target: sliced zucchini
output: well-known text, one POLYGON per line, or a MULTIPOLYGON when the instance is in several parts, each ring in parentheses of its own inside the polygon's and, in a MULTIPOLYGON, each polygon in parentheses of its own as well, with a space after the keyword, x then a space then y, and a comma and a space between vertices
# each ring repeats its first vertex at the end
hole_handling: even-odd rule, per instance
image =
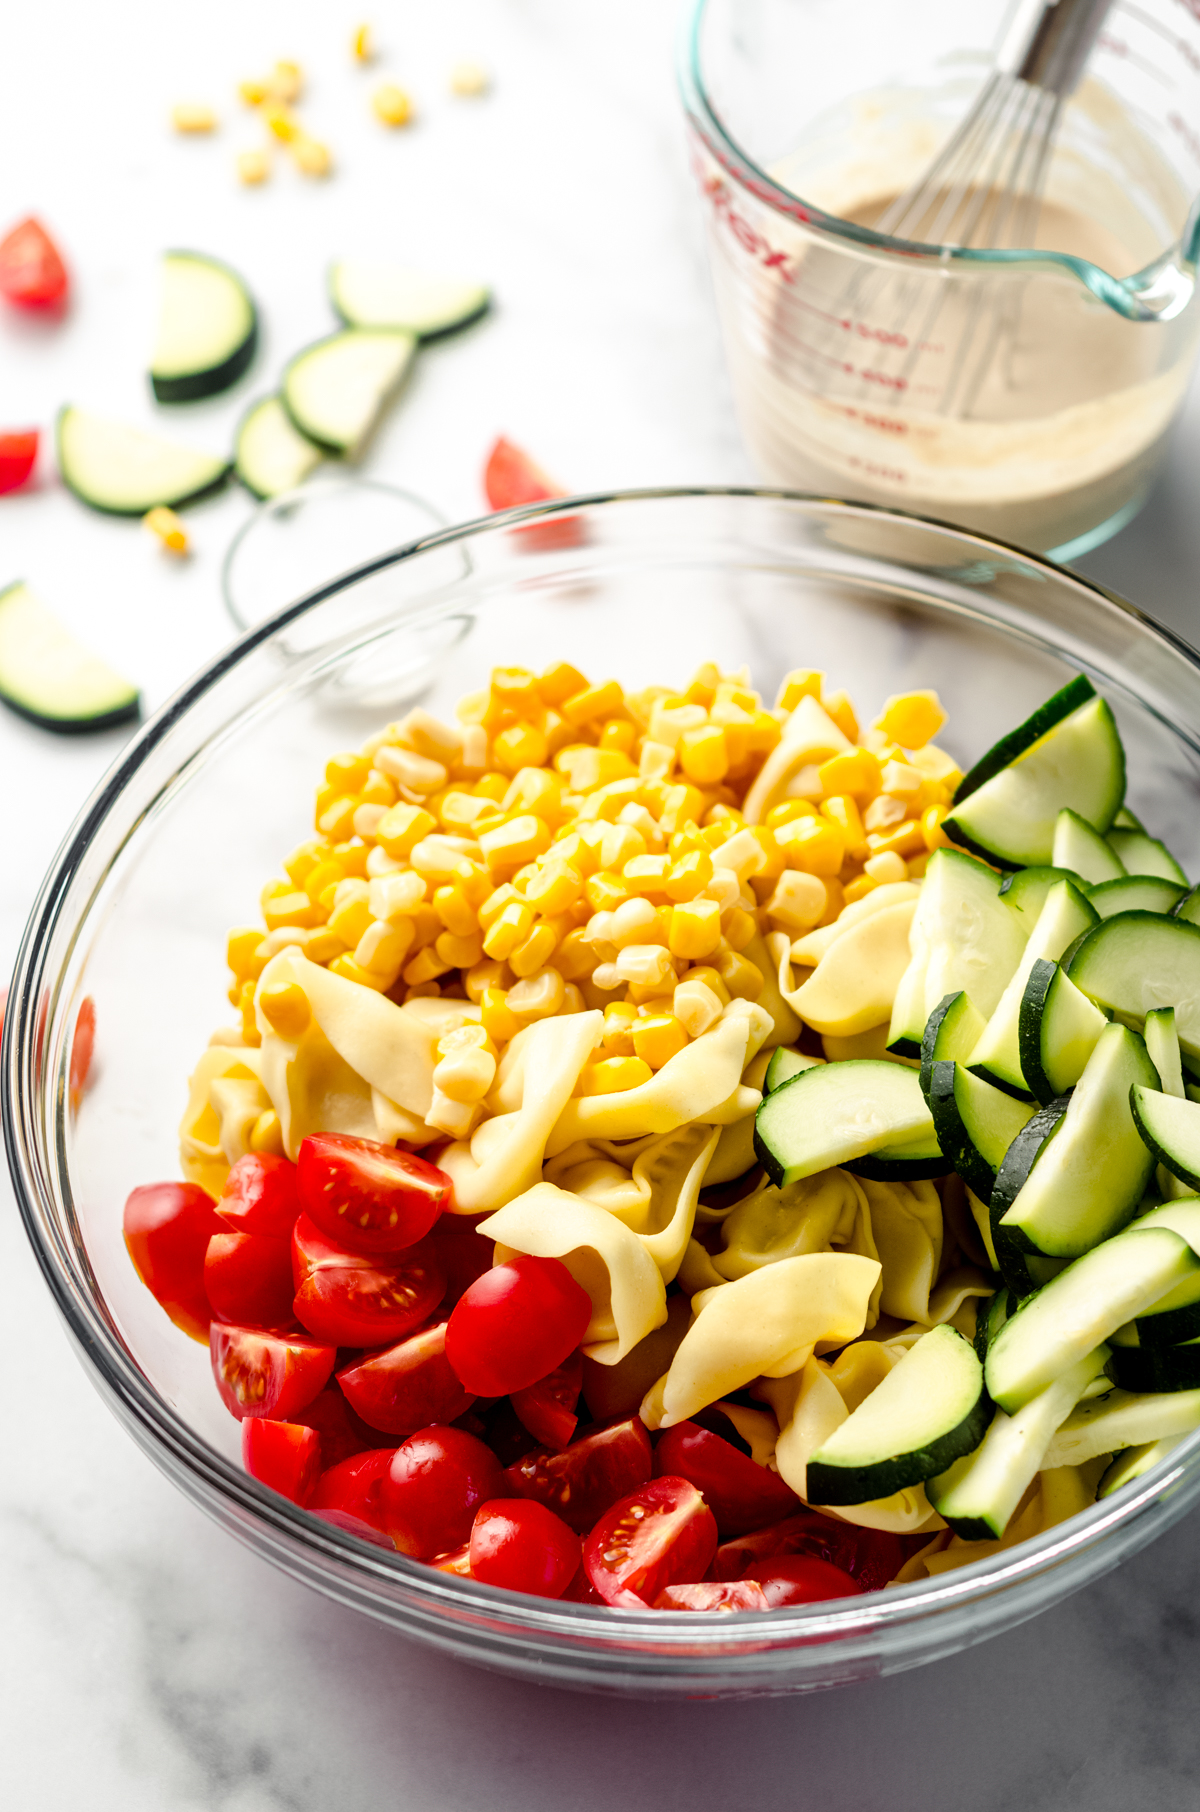
POLYGON ((1099 918, 1108 919, 1123 911, 1140 910, 1166 915, 1171 913, 1185 891, 1177 884, 1158 877, 1130 875, 1089 888, 1088 898, 1099 918))
POLYGON ((1055 825, 1051 858, 1055 865, 1075 871, 1087 885, 1097 885, 1119 879, 1127 872, 1109 842, 1084 819, 1068 807, 1058 813, 1055 825))
POLYGON ((812 1504, 838 1506, 870 1501, 924 1482, 979 1446, 992 1414, 983 1385, 983 1368, 970 1343, 950 1325, 939 1325, 923 1335, 807 1462, 807 1496, 812 1504))
POLYGON ((1006 905, 1018 914, 1023 931, 1028 935, 1040 914, 1050 889, 1059 881, 1070 881, 1083 891, 1087 885, 1073 870, 1048 866, 1032 866, 1006 874, 1001 883, 1000 894, 1006 905))
POLYGON ((1186 923, 1200 925, 1200 886, 1189 890, 1176 904, 1173 910, 1173 916, 1186 923))
POLYGON ((772 1053, 763 1079, 763 1093, 769 1094, 793 1077, 817 1065, 819 1060, 787 1047, 779 1046, 772 1053))
POLYGON ((342 259, 332 265, 329 276, 330 298, 339 317, 350 327, 400 329, 424 339, 447 333, 480 316, 490 305, 490 291, 484 284, 453 276, 442 276, 356 259, 342 259))
MULTIPOLYGON (((865 1059, 815 1065, 768 1094, 756 1113, 754 1148, 771 1181, 780 1187, 879 1150, 906 1145, 933 1134, 933 1123, 915 1070, 883 1060, 865 1059)), ((945 1169, 945 1160, 939 1160, 937 1175, 945 1169)))
MULTIPOLYGON (((1154 1302, 1147 1310, 1113 1335, 1114 1344, 1130 1346, 1174 1346, 1200 1337, 1200 1273, 1185 1279, 1154 1302)), ((1130 1232, 1164 1225, 1187 1240, 1195 1251, 1200 1245, 1200 1199, 1185 1197, 1151 1210, 1133 1223, 1130 1232)))
POLYGON ((961 851, 938 849, 930 859, 910 929, 911 961, 897 991, 887 1048, 898 1055, 919 1057, 928 1016, 947 994, 965 990, 980 1013, 990 1017, 1019 959, 1026 938, 1018 917, 1000 902, 998 874, 961 851))
POLYGON ((1160 841, 1150 837, 1143 831, 1128 829, 1111 829, 1107 840, 1129 875, 1158 877, 1186 888, 1189 882, 1182 869, 1160 841))
POLYGON ((256 349, 258 330, 256 307, 242 279, 222 263, 196 252, 174 251, 163 255, 162 286, 157 336, 149 373, 154 393, 159 402, 182 402, 217 394, 234 384, 248 369, 256 349))
POLYGON ((1096 696, 1093 686, 1083 675, 1078 675, 1036 709, 1027 719, 1003 736, 965 775, 958 789, 958 796, 965 798, 1014 762, 1045 737, 1053 728, 1096 696))
POLYGON ((926 1006, 927 991, 926 984, 929 962, 929 947, 923 936, 910 928, 910 945, 913 955, 897 989, 887 1035, 887 1050, 895 1055, 912 1058, 920 1054, 928 1016, 926 1006))
POLYGON ((1020 1039, 1020 1016, 1029 976, 1038 960, 1056 961, 1080 935, 1099 921, 1085 897, 1071 881, 1061 881, 1051 888, 1013 975, 968 1061, 971 1071, 1019 1098, 1031 1099, 1034 1092, 1022 1069, 1020 1039))
POLYGON ((15 712, 37 724, 62 733, 82 733, 104 730, 138 717, 141 700, 137 689, 82 645, 23 581, 0 590, 0 696, 15 712))
POLYGON ((1156 1069, 1163 1094, 1179 1099, 1185 1098, 1180 1049, 1176 1030, 1174 1008, 1167 1007, 1152 1010, 1146 1014, 1143 1032, 1148 1054, 1156 1069))
POLYGON ((417 343, 414 334, 389 330, 346 328, 302 350, 285 368, 281 388, 282 401, 297 430, 329 453, 354 457, 363 450, 384 409, 410 367, 417 343))
POLYGON ((1007 1320, 988 1349, 985 1368, 987 1388, 994 1399, 1010 1416, 1127 1322, 1134 1319, 1169 1290, 1200 1271, 1200 1259, 1184 1237, 1163 1225, 1142 1230, 1130 1229, 1088 1252, 1043 1286, 1007 1320))
POLYGON ((1142 1395, 1115 1389, 1102 1397, 1080 1403, 1060 1428, 1044 1457, 1044 1468, 1083 1464, 1101 1454, 1117 1452, 1147 1442, 1183 1435, 1200 1425, 1200 1391, 1142 1395))
POLYGON ((846 1160, 843 1167, 853 1174, 875 1181, 906 1182, 945 1176, 952 1168, 934 1131, 920 1135, 917 1139, 881 1147, 870 1153, 846 1160))
POLYGON ((1200 1190, 1200 1104, 1149 1087, 1133 1086, 1130 1099, 1133 1116, 1139 1133, 1154 1159, 1193 1190, 1200 1190))
POLYGON ((1129 829, 1144 831, 1144 825, 1129 808, 1126 803, 1119 810, 1114 818, 1112 829, 1129 829))
POLYGON ((1134 910, 1103 921, 1086 936, 1065 966, 1072 981, 1098 1005, 1128 1021, 1141 1023, 1149 1010, 1167 1003, 1174 1004, 1176 1031, 1184 1054, 1200 1060, 1200 927, 1181 918, 1134 910))
POLYGON ((1113 1347, 1111 1372, 1118 1387, 1134 1392, 1153 1393, 1200 1389, 1200 1340, 1194 1339, 1177 1345, 1147 1345, 1113 1347))
POLYGON ((960 990, 944 997, 930 1014, 922 1041, 920 1079, 923 1092, 928 1096, 931 1087, 933 1063, 942 1061, 966 1060, 988 1023, 976 1009, 965 992, 960 990))
POLYGON ((274 497, 301 484, 322 460, 322 450, 297 430, 278 396, 269 396, 254 404, 244 417, 238 429, 235 442, 235 474, 254 495, 263 499, 274 497))
POLYGON ((1011 1236, 1017 1245, 1054 1257, 1078 1257, 1118 1231, 1134 1213, 1152 1173, 1154 1160, 1144 1143, 1130 1108, 1130 1089, 1137 1084, 1156 1091, 1158 1079, 1140 1036, 1121 1024, 1109 1024, 1101 1034, 1061 1118, 1043 1140, 1023 1180, 1015 1165, 1010 1177, 1007 1158, 992 1196, 993 1228, 999 1253, 1002 1237, 1011 1236))
POLYGON ((1104 1371, 1109 1349, 1101 1345, 1058 1375, 1012 1415, 998 1411, 977 1450, 927 1484, 928 1500, 959 1537, 970 1541, 1001 1537, 1023 1494, 1041 1467, 1048 1444, 1090 1383, 1104 1371))
POLYGON ((1173 1436, 1164 1439, 1147 1443, 1128 1449, 1113 1461, 1101 1477, 1097 1489, 1097 1502, 1107 1498, 1123 1486, 1134 1482, 1171 1454, 1180 1443, 1182 1436, 1173 1436))
POLYGON ((102 512, 139 517, 156 506, 179 507, 221 487, 231 470, 227 459, 180 445, 138 428, 108 420, 72 406, 61 409, 56 427, 59 470, 65 484, 81 501, 102 512))
POLYGON ((1036 1100, 1045 1105, 1067 1093, 1079 1080, 1107 1022, 1106 1016, 1076 987, 1058 963, 1039 959, 1031 967, 1020 1009, 1019 1040, 1022 1073, 1036 1100))
POLYGON ((1007 869, 1052 862, 1055 824, 1060 811, 1068 806, 1101 832, 1107 831, 1122 801, 1125 784, 1124 752, 1110 707, 1103 699, 1093 696, 979 785, 968 773, 957 789, 951 814, 944 823, 946 834, 966 848, 1007 869))
POLYGON ((974 1343, 977 1355, 982 1364, 986 1358, 987 1349, 1017 1305, 1007 1286, 1001 1285, 988 1300, 986 1309, 981 1307, 977 1314, 975 1338, 974 1343))
POLYGON ((1011 1146, 1033 1114, 1033 1108, 969 1072, 961 1062, 935 1062, 931 1072, 929 1103, 940 1145, 948 1161, 972 1191, 986 1201, 990 1198, 998 1171, 1011 1146))

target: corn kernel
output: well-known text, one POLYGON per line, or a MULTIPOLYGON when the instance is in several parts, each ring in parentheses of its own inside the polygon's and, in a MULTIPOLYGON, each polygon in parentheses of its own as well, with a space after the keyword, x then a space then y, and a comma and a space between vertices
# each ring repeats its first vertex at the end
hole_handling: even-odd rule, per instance
POLYGON ((376 90, 371 100, 372 111, 381 122, 392 128, 405 126, 412 121, 414 113, 412 101, 407 92, 394 83, 384 83, 376 90))
POLYGON ((669 788, 660 817, 660 829, 668 836, 689 824, 697 824, 709 803, 696 786, 680 784, 669 788))
POLYGON ((393 925, 376 921, 369 925, 354 949, 353 956, 355 962, 363 969, 389 977, 389 984, 398 974, 414 942, 414 928, 410 920, 393 925))
POLYGON ((485 957, 463 974, 463 982, 468 998, 478 1005, 487 989, 504 991, 511 985, 514 978, 507 964, 485 957))
POLYGON ((393 859, 407 858, 417 843, 436 830, 436 821, 428 811, 410 804, 398 804, 390 809, 376 829, 376 841, 393 859))
POLYGON ((670 858, 665 854, 656 855, 643 854, 632 857, 624 863, 621 872, 626 883, 643 895, 666 897, 668 893, 667 882, 671 866, 670 858))
POLYGON ((680 984, 696 982, 703 983, 717 998, 722 1008, 727 1005, 732 997, 725 985, 717 968, 709 965, 699 965, 686 971, 680 979, 680 984))
POLYGON ((556 916, 575 904, 584 891, 583 880, 575 868, 568 863, 548 858, 540 866, 527 885, 525 895, 526 901, 548 916, 556 916))
POLYGON ((935 690, 917 690, 907 693, 889 696, 875 725, 905 749, 919 749, 929 742, 946 721, 946 713, 935 690))
POLYGON ((386 975, 363 969, 349 953, 336 957, 329 965, 329 972, 361 986, 367 987, 377 992, 383 992, 390 984, 386 975))
POLYGON ((305 992, 296 983, 285 983, 264 988, 259 991, 257 999, 260 1010, 278 1036, 290 1041, 299 1040, 311 1022, 311 1012, 305 992))
POLYGON ((868 833, 884 831, 902 822, 908 814, 908 808, 902 799, 882 793, 870 803, 863 815, 863 827, 868 833))
POLYGON ((466 937, 478 932, 477 914, 467 899, 461 883, 456 882, 438 887, 434 894, 432 903, 447 931, 460 937, 466 937))
POLYGON ((903 858, 894 851, 884 851, 868 859, 864 864, 864 873, 880 884, 901 883, 907 879, 907 866, 903 858))
POLYGON ((844 886, 844 903, 848 905, 856 903, 882 884, 865 871, 844 886))
POLYGON ((524 1023, 553 1016, 558 1013, 565 996, 565 983, 560 973, 554 968, 543 968, 522 978, 507 992, 506 1003, 509 1010, 524 1023))
POLYGON ((367 24, 361 24, 356 29, 352 37, 351 46, 352 55, 357 62, 366 63, 373 60, 374 52, 371 36, 371 27, 367 24))
POLYGON ((449 84, 451 93, 460 98, 477 98, 487 93, 490 86, 490 78, 486 70, 478 63, 471 61, 460 61, 453 66, 450 73, 449 84))
POLYGON ((352 820, 352 827, 355 834, 367 840, 373 840, 378 825, 386 815, 388 808, 381 804, 361 803, 355 809, 352 820))
POLYGON ((549 823, 557 823, 563 815, 562 786, 557 776, 540 767, 531 766, 518 769, 511 780, 500 804, 503 812, 516 815, 531 813, 549 823))
POLYGON ((695 898, 690 901, 675 905, 672 911, 668 947, 672 955, 693 960, 709 956, 716 950, 721 936, 720 909, 715 899, 695 898))
POLYGON ((251 1128, 248 1141, 250 1152, 282 1156, 284 1152, 281 1123, 275 1109, 267 1109, 260 1114, 251 1128))
POLYGON ((615 966, 620 980, 644 989, 662 992, 669 984, 673 989, 675 977, 671 955, 662 944, 630 944, 619 951, 615 966))
POLYGON ((520 722, 499 732, 492 743, 493 757, 497 766, 504 772, 514 776, 522 767, 540 768, 547 759, 548 751, 546 738, 542 730, 527 722, 520 722))
POLYGON ((386 745, 375 753, 375 767, 410 792, 425 795, 436 793, 446 786, 448 778, 447 768, 444 764, 409 748, 386 745))
POLYGON ((715 966, 731 997, 757 1000, 763 991, 764 979, 757 967, 745 957, 729 949, 717 955, 715 966))
POLYGON ((786 674, 782 682, 777 696, 776 707, 790 713, 795 709, 803 697, 811 697, 819 703, 821 699, 824 674, 818 670, 806 669, 795 669, 786 674))
POLYGON ((368 857, 372 853, 362 841, 352 840, 334 844, 332 855, 342 866, 347 876, 361 878, 365 876, 368 857))
POLYGON ((926 851, 906 858, 906 863, 909 880, 916 881, 925 875, 928 863, 932 852, 926 851))
MULTIPOLYGON (((757 835, 755 828, 743 827, 716 848, 715 859, 716 866, 731 870, 741 882, 760 871, 767 865, 768 857, 765 840, 757 835)), ((778 848, 772 832, 771 855, 777 854, 778 848)))
POLYGON ((227 963, 233 974, 241 980, 261 974, 261 966, 256 970, 254 954, 262 938, 261 930, 254 928, 239 928, 230 931, 227 941, 227 963))
POLYGON ((544 821, 532 814, 523 814, 492 830, 480 833, 479 846, 494 877, 507 876, 548 849, 551 841, 551 831, 544 821))
POLYGON ((881 770, 879 761, 868 749, 857 749, 834 756, 818 766, 818 771, 823 792, 827 795, 847 795, 862 803, 872 799, 881 789, 881 770))
POLYGON ((940 847, 950 847, 950 840, 942 827, 944 819, 948 814, 945 807, 935 805, 928 808, 922 815, 920 822, 922 836, 926 850, 930 852, 940 847))
POLYGON ((585 898, 595 911, 612 911, 631 898, 632 889, 624 877, 607 870, 602 870, 588 878, 584 887, 585 898))
POLYGON ((483 949, 489 957, 499 960, 507 960, 514 950, 528 937, 534 923, 534 911, 524 901, 514 899, 505 905, 488 930, 483 942, 483 949))
MULTIPOLYGON (((634 895, 618 905, 611 913, 611 922, 604 935, 617 951, 633 944, 666 943, 666 936, 658 911, 651 901, 640 895, 634 895)), ((596 932, 593 921, 588 927, 595 942, 596 932)))
POLYGON ((722 1003, 714 991, 701 981, 685 980, 676 985, 672 999, 673 1014, 690 1038, 698 1038, 721 1018, 722 1003))
POLYGON ((703 898, 715 900, 723 913, 738 903, 741 897, 741 884, 735 872, 722 866, 716 866, 713 871, 713 877, 705 890, 703 898))
POLYGON ((247 79, 238 83, 237 88, 238 95, 247 106, 256 107, 262 104, 267 97, 267 85, 264 81, 257 79, 247 79))
POLYGON ((359 791, 359 796, 365 803, 390 807, 397 802, 396 787, 386 774, 372 767, 359 791))
POLYGON ((268 931, 283 927, 310 927, 322 922, 323 910, 311 900, 306 892, 299 890, 290 890, 263 903, 264 918, 268 931))
POLYGON ((612 750, 630 757, 637 739, 636 726, 629 719, 610 719, 601 728, 598 739, 598 747, 603 750, 612 750))
POLYGON ((582 928, 569 932, 559 945, 551 959, 552 964, 568 982, 580 981, 593 973, 597 965, 598 957, 582 928))
POLYGON ((632 1035, 632 1026, 637 1017, 637 1008, 628 1002, 613 1002, 606 1005, 602 1038, 603 1047, 609 1056, 626 1056, 634 1054, 632 1035))
POLYGON ((471 968, 483 958, 483 940, 478 931, 469 936, 459 936, 448 930, 443 932, 435 939, 434 948, 439 958, 451 967, 466 969, 471 968))
POLYGON ((836 826, 842 834, 847 855, 858 860, 867 854, 867 837, 856 802, 848 795, 838 795, 823 801, 820 815, 836 826))
POLYGON ((921 823, 910 819, 885 832, 868 835, 869 854, 874 855, 890 851, 906 857, 927 848, 921 823))
POLYGON ((328 930, 336 936, 350 949, 356 948, 372 922, 368 899, 355 895, 347 898, 335 907, 329 917, 328 930))
POLYGON ((535 683, 537 691, 547 705, 558 708, 569 698, 587 690, 586 677, 569 663, 560 661, 547 668, 535 683))
POLYGON ((143 524, 160 542, 164 549, 178 555, 186 555, 189 551, 189 542, 185 528, 174 511, 164 506, 158 506, 148 511, 142 518, 143 524))
POLYGON ((638 778, 638 770, 628 756, 616 749, 601 749, 588 744, 573 744, 559 750, 553 759, 556 771, 566 776, 571 790, 576 793, 591 793, 618 780, 638 778))
POLYGON ((320 901, 321 897, 330 886, 335 887, 346 877, 341 863, 333 859, 327 859, 316 863, 309 868, 300 883, 311 900, 320 901))
POLYGON ((645 1061, 635 1056, 617 1056, 584 1065, 577 1088, 577 1093, 583 1096, 625 1092, 650 1080, 653 1072, 645 1061))
POLYGON ((461 1027, 438 1044, 439 1060, 432 1071, 433 1086, 454 1101, 465 1104, 482 1100, 494 1082, 497 1065, 495 1052, 486 1048, 487 1035, 481 1026, 461 1027), (479 1035, 473 1040, 469 1034, 479 1035))
POLYGON ((303 74, 299 64, 291 60, 281 60, 276 62, 269 83, 270 93, 277 99, 286 103, 291 103, 299 99, 303 88, 303 74))
POLYGON ((325 836, 334 841, 350 837, 353 833, 353 821, 359 802, 356 796, 343 796, 334 800, 317 818, 317 827, 325 836))
POLYGON ((706 710, 712 705, 721 681, 719 670, 714 662, 705 662, 699 667, 685 690, 683 696, 686 702, 703 706, 706 710))
POLYGON ((419 951, 407 964, 402 971, 403 979, 410 987, 434 980, 449 971, 454 965, 442 959, 438 954, 435 945, 429 945, 419 951))
POLYGON ((605 826, 601 839, 600 856, 602 869, 618 873, 624 872, 628 863, 640 857, 645 857, 647 852, 646 838, 630 823, 614 822, 605 826))
POLYGON ((505 991, 498 987, 489 987, 484 989, 478 1002, 481 1018, 480 1022, 494 1044, 498 1047, 509 1042, 521 1028, 522 1022, 507 1006, 505 991))
POLYGON ((713 872, 713 860, 707 849, 692 849, 679 854, 672 859, 664 881, 664 891, 670 900, 678 902, 694 900, 711 883, 713 872))
POLYGON ((723 924, 723 934, 726 942, 733 951, 740 952, 745 949, 759 931, 754 916, 738 906, 730 911, 723 924))
POLYGON ((328 965, 333 959, 345 952, 345 946, 340 938, 323 927, 309 933, 304 946, 304 953, 308 960, 322 966, 328 965))
POLYGON ((660 1069, 689 1044, 688 1034, 681 1022, 673 1014, 666 1013, 638 1019, 633 1028, 632 1035, 635 1053, 654 1070, 660 1069))
POLYGON ((334 788, 338 794, 361 794, 372 771, 372 764, 366 757, 348 752, 332 757, 326 764, 324 772, 325 783, 334 788))
POLYGON ((826 903, 826 886, 818 876, 790 868, 781 874, 766 904, 768 920, 773 930, 781 930, 793 938, 814 927, 824 914, 826 903))
POLYGON ((683 771, 689 779, 702 786, 711 786, 721 782, 729 770, 729 756, 724 729, 715 723, 682 732, 678 745, 678 758, 683 771))
POLYGON ((578 728, 598 718, 607 719, 615 717, 623 711, 624 697, 621 687, 614 679, 603 684, 586 687, 564 699, 559 706, 560 713, 566 722, 578 728))
POLYGON ((839 829, 827 820, 814 818, 797 820, 780 828, 774 833, 789 865, 823 877, 838 875, 845 857, 845 840, 839 829))
POLYGON ((217 116, 213 109, 203 104, 185 102, 176 104, 171 111, 171 119, 174 129, 181 134, 194 135, 209 134, 217 128, 217 116))
POLYGON ((268 129, 276 139, 283 143, 290 143, 297 137, 299 129, 294 119, 285 106, 279 105, 264 106, 263 117, 268 129))
POLYGON ((672 746, 646 738, 642 743, 639 755, 639 776, 646 780, 668 780, 675 766, 675 751, 672 746))
POLYGON ((851 742, 857 742, 859 731, 857 718, 848 695, 844 690, 838 689, 823 697, 821 702, 826 713, 851 742))
POLYGON ((463 728, 461 749, 455 765, 455 771, 458 776, 465 779, 479 778, 486 769, 488 756, 488 740, 486 730, 480 725, 468 725, 463 728))

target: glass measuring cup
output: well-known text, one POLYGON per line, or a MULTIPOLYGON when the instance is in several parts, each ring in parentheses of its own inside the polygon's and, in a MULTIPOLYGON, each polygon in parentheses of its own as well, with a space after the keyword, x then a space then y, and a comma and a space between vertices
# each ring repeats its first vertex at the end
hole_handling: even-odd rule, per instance
POLYGON ((1200 231, 1200 10, 1193 0, 1114 0, 1052 144, 1034 245, 987 247, 917 244, 871 230, 891 199, 921 177, 981 90, 1009 9, 999 0, 924 0, 845 7, 841 0, 695 0, 685 35, 680 73, 695 172, 703 198, 715 289, 742 431, 761 476, 772 482, 920 511, 1069 559, 1104 540, 1133 515, 1147 493, 1188 380, 1200 326, 1194 279, 1200 231))

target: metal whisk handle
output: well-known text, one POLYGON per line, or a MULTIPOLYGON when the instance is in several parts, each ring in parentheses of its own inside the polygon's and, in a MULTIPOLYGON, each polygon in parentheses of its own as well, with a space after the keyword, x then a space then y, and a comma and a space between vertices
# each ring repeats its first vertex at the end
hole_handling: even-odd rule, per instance
POLYGON ((1113 0, 1020 0, 995 61, 997 72, 1019 78, 1030 85, 1061 96, 1069 95, 1080 81, 1085 63, 1113 0))

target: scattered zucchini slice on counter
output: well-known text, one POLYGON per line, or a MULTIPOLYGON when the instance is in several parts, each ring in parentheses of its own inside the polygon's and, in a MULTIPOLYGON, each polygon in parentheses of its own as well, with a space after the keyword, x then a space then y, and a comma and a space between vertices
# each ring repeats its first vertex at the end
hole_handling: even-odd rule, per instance
POLYGON ((1035 1099, 1044 1106, 1066 1094, 1078 1082, 1108 1020, 1102 1011, 1072 983, 1058 962, 1038 958, 1030 970, 1020 1008, 1019 1037, 1021 1071, 1035 1099))
POLYGON ((1052 862, 1058 812, 1068 806, 1101 834, 1107 832, 1123 799, 1125 784, 1124 753, 1111 709, 1082 678, 1071 683, 982 759, 960 782, 944 831, 956 842, 1005 869, 1052 862))
POLYGON ((160 402, 172 403, 193 400, 219 393, 234 384, 248 369, 257 347, 258 327, 256 307, 243 280, 225 264, 199 253, 172 250, 162 260, 162 288, 157 335, 150 370, 153 392, 160 402))
POLYGON ((807 1495, 813 1505, 852 1505, 887 1496, 931 1478, 980 1445, 992 1413, 983 1384, 983 1369, 971 1344, 951 1326, 940 1325, 925 1333, 807 1462, 807 1495))
POLYGON ((326 452, 353 458, 363 451, 386 406, 411 366, 417 342, 414 334, 387 329, 347 328, 311 345, 295 356, 285 369, 281 387, 282 401, 297 430, 326 452))
POLYGON ((139 428, 110 420, 69 405, 60 412, 57 425, 58 464, 64 483, 81 501, 104 513, 140 517, 156 506, 179 507, 222 487, 231 468, 228 459, 181 445, 139 428))
POLYGON ((765 1073, 763 1084, 764 1095, 769 1094, 793 1077, 811 1068, 816 1067, 820 1060, 806 1055, 792 1048, 780 1046, 772 1054, 765 1073))
POLYGON ((1064 966, 1072 982, 1103 1009, 1140 1024, 1150 1009, 1171 1001, 1176 1011, 1176 1031, 1184 1054, 1200 1061, 1200 927, 1181 918, 1143 911, 1129 911, 1104 920, 1087 935, 1064 966))
POLYGON ((1089 901, 1100 919, 1111 918, 1122 912, 1140 910, 1168 916, 1184 897, 1185 889, 1178 884, 1156 876, 1128 875, 1088 888, 1089 901))
POLYGON ((1052 851, 1052 859, 1055 865, 1074 871, 1089 887, 1119 879, 1127 873, 1112 845, 1083 818, 1069 808, 1059 811, 1055 824, 1052 851))
MULTIPOLYGON (((885 1060, 861 1059, 815 1065, 771 1091, 756 1112, 754 1148, 771 1181, 781 1187, 828 1168, 883 1151, 904 1162, 906 1154, 895 1149, 922 1143, 918 1150, 931 1153, 924 1161, 937 1167, 908 1172, 911 1176, 944 1174, 948 1164, 942 1156, 932 1157, 933 1122, 915 1070, 885 1060)), ((912 1160, 922 1162, 915 1151, 912 1160)))
POLYGON ((1097 1501, 1102 1501, 1126 1484, 1133 1483, 1170 1454, 1180 1443, 1182 1436, 1172 1436, 1128 1449, 1119 1455, 1101 1476, 1096 1493, 1097 1501))
POLYGON ((1107 841, 1122 863, 1126 873, 1132 876, 1156 877, 1186 888, 1188 884, 1186 875, 1167 849, 1160 841, 1149 836, 1143 831, 1131 829, 1114 829, 1109 831, 1107 841))
POLYGON ((929 1103, 939 1140, 946 1159, 975 1193, 986 1202, 991 1198, 997 1175, 1012 1145, 1034 1114, 1034 1108, 971 1073, 961 1062, 935 1062, 931 1071, 929 1103))
POLYGON ((137 718, 140 705, 138 690, 80 643, 25 583, 19 581, 0 592, 0 696, 13 710, 40 726, 63 733, 85 733, 107 729, 137 718))
POLYGON ((1020 1016, 1029 975, 1038 960, 1057 961, 1076 939, 1098 922, 1096 914, 1076 885, 1068 881, 1057 882, 1049 891, 1016 968, 996 1008, 967 1061, 972 1072, 1017 1097, 1028 1099, 1035 1092, 1023 1072, 1020 1043, 1020 1016))
POLYGON ((244 417, 238 429, 235 444, 235 474, 251 493, 263 500, 273 497, 300 485, 323 459, 322 450, 297 430, 278 396, 269 396, 254 404, 244 417))
POLYGON ((349 327, 401 329, 424 339, 450 332, 483 315, 492 300, 487 285, 454 276, 441 276, 359 259, 342 259, 331 265, 328 288, 335 311, 349 327))

